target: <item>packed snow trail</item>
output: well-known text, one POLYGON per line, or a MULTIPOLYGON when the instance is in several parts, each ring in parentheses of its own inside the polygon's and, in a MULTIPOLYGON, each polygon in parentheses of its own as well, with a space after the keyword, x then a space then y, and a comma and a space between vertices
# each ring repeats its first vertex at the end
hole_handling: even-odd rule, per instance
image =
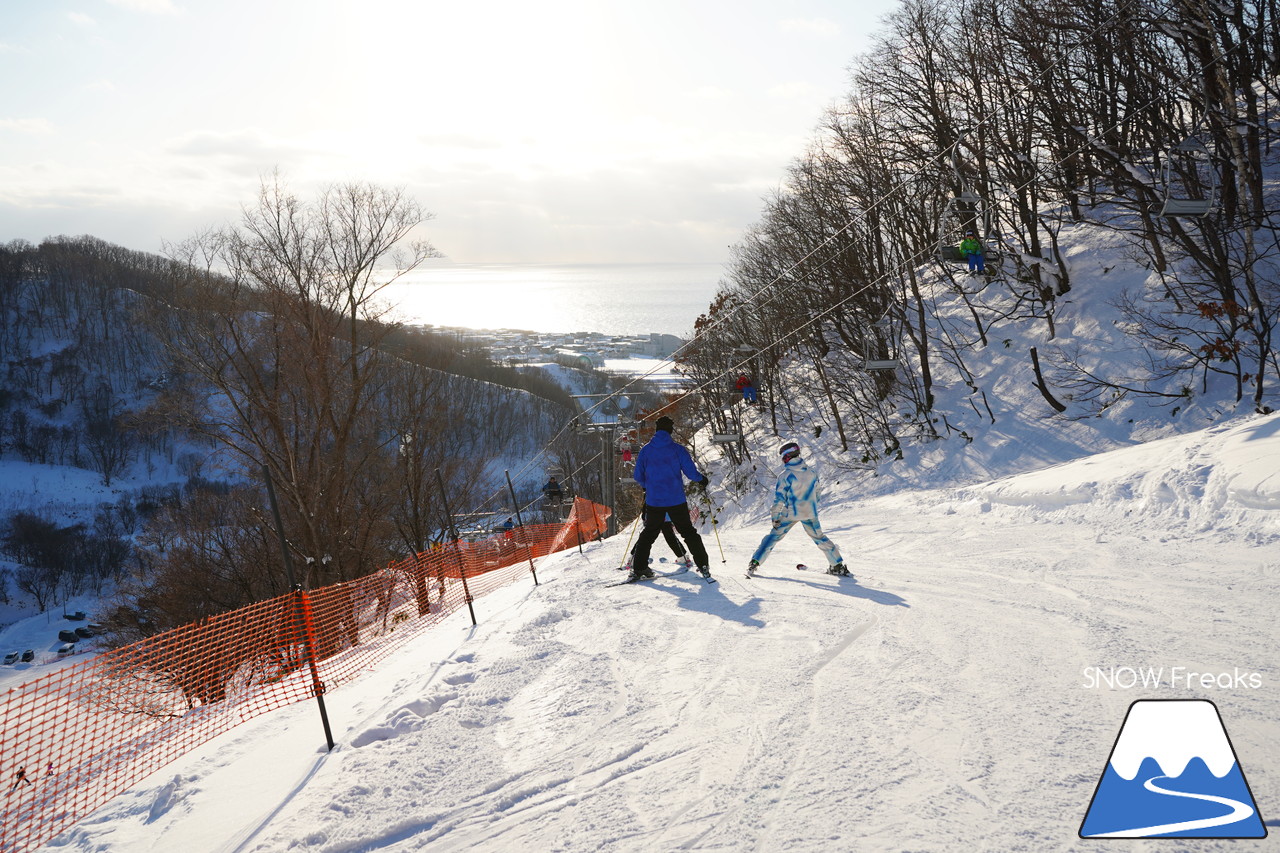
MULTIPOLYGON (((1084 666, 1183 665, 1204 673, 1238 668, 1264 674, 1261 688, 1214 693, 1262 811, 1280 800, 1280 728, 1273 711, 1280 696, 1272 671, 1280 574, 1273 539, 1147 529, 1114 508, 1108 520, 1075 521, 1061 508, 1000 505, 972 489, 884 497, 829 510, 823 525, 845 553, 857 582, 793 567, 814 554, 805 538, 783 540, 756 580, 739 576, 765 525, 720 526, 729 563, 716 586, 691 573, 662 582, 606 588, 624 544, 617 538, 543 562, 540 586, 517 585, 477 600, 478 627, 460 616, 358 683, 327 696, 339 746, 323 756, 313 707, 298 706, 249 724, 168 768, 61 837, 51 850, 390 851, 431 850, 956 850, 1078 850, 1078 828, 1129 702, 1151 692, 1088 688, 1084 666)), ((1204 695, 1162 687, 1156 696, 1204 695)))
MULTIPOLYGON (((817 555, 805 537, 783 539, 756 579, 740 576, 769 521, 726 517, 718 530, 729 563, 711 562, 722 583, 709 585, 693 572, 654 583, 607 588, 626 547, 622 536, 540 561, 541 585, 517 584, 476 600, 478 627, 460 614, 363 678, 326 696, 339 745, 326 755, 314 707, 302 703, 243 725, 117 798, 45 849, 105 853, 186 849, 236 853, 550 849, 564 851, 1101 850, 1076 835, 1131 701, 1141 698, 1212 698, 1221 713, 1262 818, 1272 827, 1280 797, 1280 687, 1274 668, 1280 586, 1279 434, 1272 419, 1121 451, 979 486, 907 493, 824 506, 823 527, 843 551, 857 582, 794 566, 817 555), (1256 682, 1161 682, 1124 690, 1085 676, 1087 668, 1258 674, 1256 682)), ((1194 850, 1255 850, 1261 842, 1196 840, 1194 850)))

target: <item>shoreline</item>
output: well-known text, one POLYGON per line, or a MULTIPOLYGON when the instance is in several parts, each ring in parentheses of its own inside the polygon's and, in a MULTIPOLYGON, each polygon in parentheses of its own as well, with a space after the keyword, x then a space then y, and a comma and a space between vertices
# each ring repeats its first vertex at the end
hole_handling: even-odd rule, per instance
POLYGON ((605 335, 617 337, 647 337, 654 333, 682 337, 690 335, 697 318, 708 310, 722 279, 722 268, 714 264, 554 265, 457 265, 415 270, 387 287, 379 297, 395 319, 405 324, 486 332, 515 331, 546 335, 605 335))

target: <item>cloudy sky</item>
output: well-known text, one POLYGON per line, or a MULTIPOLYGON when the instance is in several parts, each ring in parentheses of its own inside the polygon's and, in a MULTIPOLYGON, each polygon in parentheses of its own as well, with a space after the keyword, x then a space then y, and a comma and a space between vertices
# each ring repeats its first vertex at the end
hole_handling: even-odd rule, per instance
POLYGON ((265 173, 277 168, 302 195, 327 182, 357 180, 404 186, 436 216, 423 234, 457 262, 717 262, 759 213, 761 200, 810 138, 824 108, 845 93, 848 65, 897 0, 645 0, 144 0, 3 0, 0 20, 0 241, 86 233, 145 252, 235 218, 265 173))

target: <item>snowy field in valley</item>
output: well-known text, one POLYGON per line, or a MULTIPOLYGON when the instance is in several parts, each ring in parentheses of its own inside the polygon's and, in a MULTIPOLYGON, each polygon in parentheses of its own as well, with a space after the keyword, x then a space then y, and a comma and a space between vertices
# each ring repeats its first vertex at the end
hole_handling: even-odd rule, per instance
MULTIPOLYGON (((706 535, 716 585, 691 574, 613 588, 626 535, 544 560, 539 585, 520 583, 476 601, 478 627, 462 612, 369 675, 327 696, 337 747, 327 754, 315 704, 300 704, 249 723, 161 770, 45 847, 50 851, 328 851, 557 851, 1110 850, 1106 842, 1082 841, 1076 835, 1130 703, 1141 698, 1198 698, 1216 702, 1267 828, 1280 827, 1280 675, 1274 665, 1280 629, 1280 416, 1257 417, 977 485, 827 503, 822 522, 853 568, 854 580, 826 575, 818 549, 796 528, 753 580, 742 571, 769 522, 759 506, 726 509, 718 537, 706 535), (1158 671, 1158 680, 1134 686, 1131 673, 1158 671)), ((1131 841, 1125 850, 1251 850, 1266 841, 1131 841)))

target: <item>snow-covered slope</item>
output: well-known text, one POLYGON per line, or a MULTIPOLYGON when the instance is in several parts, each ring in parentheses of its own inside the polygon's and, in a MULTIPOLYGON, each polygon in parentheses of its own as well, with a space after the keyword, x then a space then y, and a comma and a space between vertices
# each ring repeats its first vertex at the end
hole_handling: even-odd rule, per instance
MULTIPOLYGON (((1076 834, 1130 703, 1139 698, 1209 698, 1216 703, 1266 825, 1280 826, 1280 675, 1274 667, 1280 586, 1280 416, 1258 417, 981 484, 855 499, 834 486, 823 525, 844 551, 857 581, 824 575, 819 552, 797 529, 778 547, 757 580, 741 572, 766 526, 757 503, 734 509, 707 542, 718 585, 689 574, 638 586, 606 587, 627 545, 624 536, 547 559, 537 568, 541 586, 516 585, 476 601, 477 627, 463 613, 365 678, 326 697, 339 746, 326 755, 316 708, 305 703, 247 724, 149 778, 49 845, 48 851, 359 851, 946 850, 1094 850, 1076 834), (1148 667, 1165 674, 1145 686, 1096 674, 1148 667), (1171 680, 1173 666, 1184 672, 1254 674, 1257 679, 1171 680)), ((1173 842, 1158 849, 1249 850, 1267 842, 1173 842)))

